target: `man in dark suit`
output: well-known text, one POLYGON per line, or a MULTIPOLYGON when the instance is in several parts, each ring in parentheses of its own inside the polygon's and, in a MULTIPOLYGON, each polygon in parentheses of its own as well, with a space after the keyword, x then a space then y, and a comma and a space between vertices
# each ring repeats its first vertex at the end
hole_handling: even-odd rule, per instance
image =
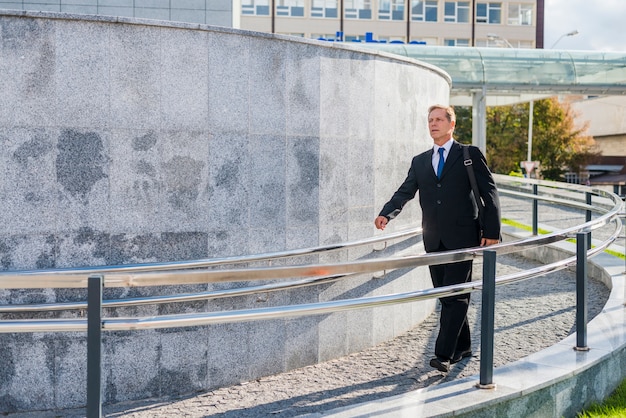
MULTIPOLYGON (((482 234, 476 205, 463 155, 463 146, 452 138, 456 120, 454 109, 449 106, 436 105, 430 107, 428 113, 428 123, 430 134, 434 142, 434 147, 413 158, 406 179, 383 208, 375 221, 376 228, 383 230, 388 222, 399 214, 406 203, 419 191, 419 200, 422 211, 423 243, 427 252, 433 252, 492 245, 499 242, 500 232, 500 213, 498 193, 493 178, 483 155, 477 147, 469 146, 472 164, 480 196, 483 202, 482 217, 482 234)), ((452 364, 472 355, 470 333, 467 314, 470 293, 440 298, 441 306, 440 327, 435 348, 435 357, 430 362, 431 366, 443 372, 448 372, 452 364)), ((454 263, 429 266, 433 285, 439 287, 471 281, 472 260, 454 263)))

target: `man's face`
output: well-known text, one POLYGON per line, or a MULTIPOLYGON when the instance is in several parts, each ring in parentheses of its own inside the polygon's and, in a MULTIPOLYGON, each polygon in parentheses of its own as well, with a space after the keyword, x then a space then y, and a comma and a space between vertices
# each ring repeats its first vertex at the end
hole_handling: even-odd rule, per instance
POLYGON ((448 120, 446 111, 443 109, 435 109, 429 114, 428 121, 430 134, 436 144, 440 145, 444 143, 452 137, 453 130, 456 122, 448 120))

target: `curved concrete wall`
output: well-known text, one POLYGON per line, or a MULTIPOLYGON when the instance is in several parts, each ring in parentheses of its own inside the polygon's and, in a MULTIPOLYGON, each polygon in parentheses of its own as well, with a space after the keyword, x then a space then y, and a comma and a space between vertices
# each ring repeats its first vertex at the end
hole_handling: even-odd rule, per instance
MULTIPOLYGON (((374 216, 405 176, 411 156, 430 146, 425 122, 428 105, 448 102, 449 78, 436 68, 408 59, 326 43, 197 25, 46 13, 0 12, 0 159, 2 163, 0 214, 0 254, 3 270, 36 269, 168 261, 260 253, 342 242, 372 236, 374 216)), ((434 301, 316 317, 168 330, 106 333, 104 343, 105 402, 112 402, 204 390, 268 375, 344 355, 393 337, 420 322, 433 309, 434 301)), ((85 404, 86 354, 85 334, 0 334, 0 412, 73 407, 85 404)), ((295 291, 185 304, 120 309, 107 315, 155 315, 167 313, 284 305, 404 291, 431 285, 425 269, 374 279, 370 276, 295 291)), ((84 292, 59 289, 29 291, 0 289, 0 303, 54 302, 84 299, 84 292)), ((196 286, 172 286, 165 289, 105 289, 105 298, 204 290, 243 283, 196 286)), ((418 205, 411 205, 391 227, 400 229, 419 224, 418 205)), ((321 261, 340 261, 368 256, 368 248, 325 255, 321 261)), ((4 314, 0 319, 22 317, 4 314)))

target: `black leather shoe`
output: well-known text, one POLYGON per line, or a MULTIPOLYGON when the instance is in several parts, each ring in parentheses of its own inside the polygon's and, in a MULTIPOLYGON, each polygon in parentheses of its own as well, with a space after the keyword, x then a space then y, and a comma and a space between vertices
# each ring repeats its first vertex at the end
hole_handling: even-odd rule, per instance
POLYGON ((453 364, 458 362, 465 358, 473 356, 472 355, 472 351, 470 350, 465 350, 463 351, 456 351, 453 357, 450 362, 453 364))
POLYGON ((430 366, 437 369, 438 370, 445 373, 449 372, 450 366, 450 361, 446 359, 440 357, 436 357, 430 360, 430 366))

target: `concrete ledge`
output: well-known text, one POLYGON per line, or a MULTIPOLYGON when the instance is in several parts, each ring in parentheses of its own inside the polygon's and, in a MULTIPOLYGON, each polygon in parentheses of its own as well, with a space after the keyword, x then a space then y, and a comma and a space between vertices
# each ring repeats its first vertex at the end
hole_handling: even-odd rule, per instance
MULTIPOLYGON (((587 328, 587 344, 590 351, 575 351, 576 335, 572 334, 557 344, 505 366, 494 369, 493 380, 497 388, 490 390, 477 388, 479 375, 381 400, 333 410, 317 415, 337 417, 394 416, 446 417, 451 416, 478 417, 527 417, 531 416, 572 417, 591 403, 607 397, 626 376, 626 313, 624 291, 625 266, 623 259, 603 253, 590 260, 588 267, 589 276, 602 281, 611 289, 609 298, 602 312, 589 322, 587 328)), ((575 245, 566 242, 545 247, 524 255, 547 263, 575 254, 575 245)), ((525 237, 527 233, 505 228, 504 234, 515 237, 525 237)))

